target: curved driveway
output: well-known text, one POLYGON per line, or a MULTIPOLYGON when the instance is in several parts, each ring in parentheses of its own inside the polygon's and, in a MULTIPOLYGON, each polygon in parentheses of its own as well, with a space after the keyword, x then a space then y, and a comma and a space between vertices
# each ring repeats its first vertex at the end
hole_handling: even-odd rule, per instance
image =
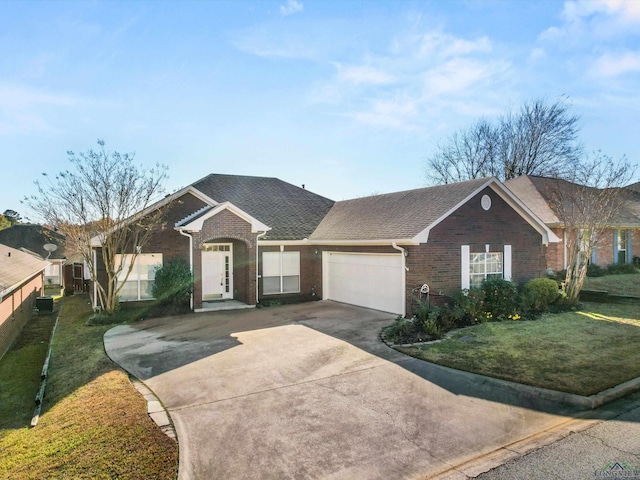
POLYGON ((329 302, 317 302, 298 305, 161 318, 113 328, 105 334, 105 348, 111 358, 147 384, 164 403, 176 428, 180 450, 179 479, 417 479, 437 474, 463 462, 564 422, 572 411, 561 409, 486 379, 428 364, 392 351, 378 340, 379 329, 394 320, 390 314, 329 302))

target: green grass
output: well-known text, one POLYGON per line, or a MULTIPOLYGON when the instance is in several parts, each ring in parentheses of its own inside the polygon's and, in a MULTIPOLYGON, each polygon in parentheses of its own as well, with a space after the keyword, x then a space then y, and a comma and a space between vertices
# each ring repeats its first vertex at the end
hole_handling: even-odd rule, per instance
POLYGON ((451 338, 430 346, 397 348, 403 353, 452 368, 525 384, 582 395, 590 395, 640 376, 640 309, 632 305, 585 304, 583 310, 558 314, 547 314, 535 321, 500 322, 486 323, 455 332, 451 338))
MULTIPOLYGON (((54 340, 44 407, 39 424, 30 430, 25 417, 16 423, 8 421, 6 416, 0 418, 0 479, 44 479, 57 478, 90 479, 175 479, 177 467, 177 445, 154 424, 146 413, 146 403, 130 382, 127 375, 108 359, 103 348, 103 334, 110 326, 85 326, 90 310, 86 294, 64 298, 54 340)), ((18 358, 5 356, 0 364, 0 376, 5 369, 17 368, 18 358)), ((29 421, 34 407, 33 402, 34 392, 27 407, 29 421)), ((22 370, 13 370, 13 376, 23 378, 22 370)), ((24 359, 35 357, 25 350, 24 359)), ((14 395, 18 396, 19 388, 13 388, 14 395)))
POLYGON ((41 380, 40 376, 47 351, 52 328, 55 322, 55 314, 35 316, 27 323, 9 351, 5 355, 0 363, 0 428, 19 428, 30 424, 35 406, 35 397, 40 387, 41 380))
POLYGON ((640 296, 640 274, 621 274, 617 275, 608 275, 601 277, 587 277, 585 280, 584 289, 589 290, 600 290, 609 292, 611 294, 640 296))

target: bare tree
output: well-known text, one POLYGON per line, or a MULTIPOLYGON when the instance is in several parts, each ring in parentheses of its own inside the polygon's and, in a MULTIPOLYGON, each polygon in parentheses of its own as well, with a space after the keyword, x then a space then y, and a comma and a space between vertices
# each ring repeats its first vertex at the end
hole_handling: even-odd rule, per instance
POLYGON ((477 178, 496 175, 496 162, 499 144, 499 131, 485 119, 480 119, 472 127, 454 133, 447 142, 439 145, 438 150, 429 160, 429 166, 427 170, 427 175, 433 182, 447 184, 477 178))
POLYGON ((163 209, 148 208, 164 193, 163 184, 167 177, 167 167, 159 164, 149 170, 140 169, 134 165, 134 153, 122 154, 106 150, 104 141, 98 140, 99 149, 77 154, 67 152, 74 171, 67 170, 58 174, 52 179, 45 173, 46 182, 35 181, 39 194, 25 198, 24 202, 47 223, 56 227, 61 234, 65 235, 68 249, 81 253, 91 273, 91 279, 96 285, 100 303, 107 313, 112 313, 117 305, 117 297, 130 273, 138 254, 162 219, 163 209), (106 275, 106 281, 98 278, 98 250, 106 275))
POLYGON ((578 163, 583 151, 582 146, 578 141, 578 117, 570 113, 568 101, 564 96, 552 104, 544 100, 537 100, 523 104, 519 111, 506 113, 493 124, 483 118, 469 128, 454 133, 446 142, 439 144, 436 151, 427 161, 426 177, 432 183, 439 184, 466 180, 488 176, 495 176, 501 180, 507 180, 521 175, 560 176, 570 173, 574 166, 578 163))
POLYGON ((566 180, 556 178, 549 196, 550 205, 564 226, 566 233, 567 269, 565 279, 565 291, 569 299, 576 300, 583 286, 592 252, 603 239, 605 230, 610 229, 625 211, 629 193, 624 187, 630 181, 634 171, 625 156, 616 162, 610 157, 599 152, 576 167, 566 180))

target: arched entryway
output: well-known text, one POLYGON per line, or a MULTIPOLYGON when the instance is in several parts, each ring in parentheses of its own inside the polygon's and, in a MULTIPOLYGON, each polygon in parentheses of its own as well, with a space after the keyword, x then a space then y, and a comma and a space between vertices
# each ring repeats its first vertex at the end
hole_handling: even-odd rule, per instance
POLYGON ((252 300, 249 295, 250 290, 249 253, 248 245, 244 241, 230 238, 215 238, 203 242, 200 249, 201 293, 201 303, 207 303, 228 300, 235 300, 249 304, 252 300))

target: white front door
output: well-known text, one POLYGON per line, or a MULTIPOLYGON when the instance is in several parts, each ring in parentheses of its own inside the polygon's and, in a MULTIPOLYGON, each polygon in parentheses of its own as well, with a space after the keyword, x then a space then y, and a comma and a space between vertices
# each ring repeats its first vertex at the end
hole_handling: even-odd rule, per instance
POLYGON ((207 301, 233 298, 233 271, 232 244, 204 244, 202 254, 202 287, 203 301, 207 301))

